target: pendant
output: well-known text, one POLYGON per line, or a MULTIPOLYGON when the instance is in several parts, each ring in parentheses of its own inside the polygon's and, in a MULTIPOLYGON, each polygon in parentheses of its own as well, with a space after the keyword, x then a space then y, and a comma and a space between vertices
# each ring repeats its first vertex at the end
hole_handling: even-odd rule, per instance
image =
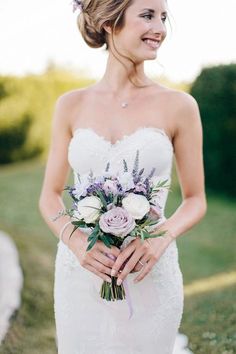
POLYGON ((122 108, 126 108, 128 105, 128 103, 126 102, 122 102, 121 105, 122 108))

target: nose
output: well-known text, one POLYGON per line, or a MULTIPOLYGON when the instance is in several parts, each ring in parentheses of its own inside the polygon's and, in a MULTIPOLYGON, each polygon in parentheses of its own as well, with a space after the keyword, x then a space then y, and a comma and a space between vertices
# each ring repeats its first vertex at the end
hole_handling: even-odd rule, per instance
POLYGON ((159 19, 159 18, 154 22, 153 23, 153 33, 158 34, 161 38, 165 38, 167 32, 166 29, 165 23, 163 23, 162 19, 159 19))

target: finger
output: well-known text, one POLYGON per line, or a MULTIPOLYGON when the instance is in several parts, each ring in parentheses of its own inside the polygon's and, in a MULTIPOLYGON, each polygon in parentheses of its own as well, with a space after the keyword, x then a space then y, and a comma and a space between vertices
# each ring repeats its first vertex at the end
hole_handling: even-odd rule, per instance
MULTIPOLYGON (((134 268, 138 261, 142 255, 141 250, 139 249, 134 252, 128 261, 125 265, 122 271, 118 276, 118 280, 119 278, 123 283, 123 281, 126 277, 134 268)), ((114 266, 113 267, 114 269, 114 266)))
POLYGON ((135 248, 133 246, 129 247, 127 246, 118 256, 112 268, 111 276, 115 276, 123 264, 127 259, 134 251, 135 248))
POLYGON ((142 280, 150 271, 155 263, 155 261, 153 260, 149 260, 149 261, 145 263, 141 271, 137 277, 133 280, 135 283, 142 280))
POLYGON ((94 250, 93 254, 91 254, 91 256, 108 267, 111 268, 112 268, 115 262, 114 260, 110 258, 106 255, 105 255, 101 252, 97 250, 94 250))
POLYGON ((111 278, 108 276, 98 271, 97 269, 90 265, 86 265, 86 267, 85 268, 101 278, 101 279, 109 282, 110 284, 111 282, 111 278))
POLYGON ((98 241, 97 244, 97 249, 98 249, 103 252, 106 253, 114 255, 116 258, 121 253, 120 249, 114 246, 111 246, 111 248, 107 247, 102 241, 98 241))
POLYGON ((122 274, 119 274, 117 282, 120 284, 117 285, 121 284, 120 280, 123 282, 127 275, 135 268, 137 264, 140 265, 139 270, 142 270, 143 267, 145 267, 138 262, 140 261, 145 265, 150 258, 150 257, 148 254, 141 257, 141 250, 134 252, 132 256, 125 266, 121 273, 122 274), (119 279, 119 282, 118 281, 119 279))
POLYGON ((93 258, 91 258, 89 264, 92 265, 95 269, 101 273, 105 273, 106 274, 111 275, 111 268, 109 268, 95 259, 93 258))

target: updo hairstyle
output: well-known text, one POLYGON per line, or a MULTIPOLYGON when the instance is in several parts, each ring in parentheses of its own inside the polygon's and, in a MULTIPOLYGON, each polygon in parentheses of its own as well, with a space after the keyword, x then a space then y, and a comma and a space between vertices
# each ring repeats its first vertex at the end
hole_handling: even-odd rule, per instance
POLYGON ((88 45, 93 48, 97 48, 101 47, 106 43, 106 50, 109 48, 107 36, 107 33, 103 26, 106 25, 111 27, 112 31, 117 32, 123 28, 124 22, 124 14, 127 8, 132 4, 133 0, 82 0, 82 10, 78 16, 77 21, 78 27, 80 31, 83 38, 88 45))

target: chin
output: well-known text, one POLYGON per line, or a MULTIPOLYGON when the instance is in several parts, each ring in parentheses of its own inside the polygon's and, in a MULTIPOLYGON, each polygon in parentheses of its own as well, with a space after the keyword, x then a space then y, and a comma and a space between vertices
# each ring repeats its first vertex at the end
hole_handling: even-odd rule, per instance
POLYGON ((150 56, 146 56, 145 60, 155 60, 157 57, 157 53, 153 53, 153 54, 148 55, 150 56))
POLYGON ((149 51, 149 54, 146 50, 145 54, 142 50, 142 53, 129 53, 128 56, 132 58, 136 64, 139 64, 147 60, 155 60, 157 57, 157 51, 152 51, 154 52, 149 51))
POLYGON ((152 52, 154 53, 149 53, 148 55, 147 52, 145 56, 145 54, 140 57, 140 61, 153 60, 155 60, 157 57, 157 52, 152 52))

